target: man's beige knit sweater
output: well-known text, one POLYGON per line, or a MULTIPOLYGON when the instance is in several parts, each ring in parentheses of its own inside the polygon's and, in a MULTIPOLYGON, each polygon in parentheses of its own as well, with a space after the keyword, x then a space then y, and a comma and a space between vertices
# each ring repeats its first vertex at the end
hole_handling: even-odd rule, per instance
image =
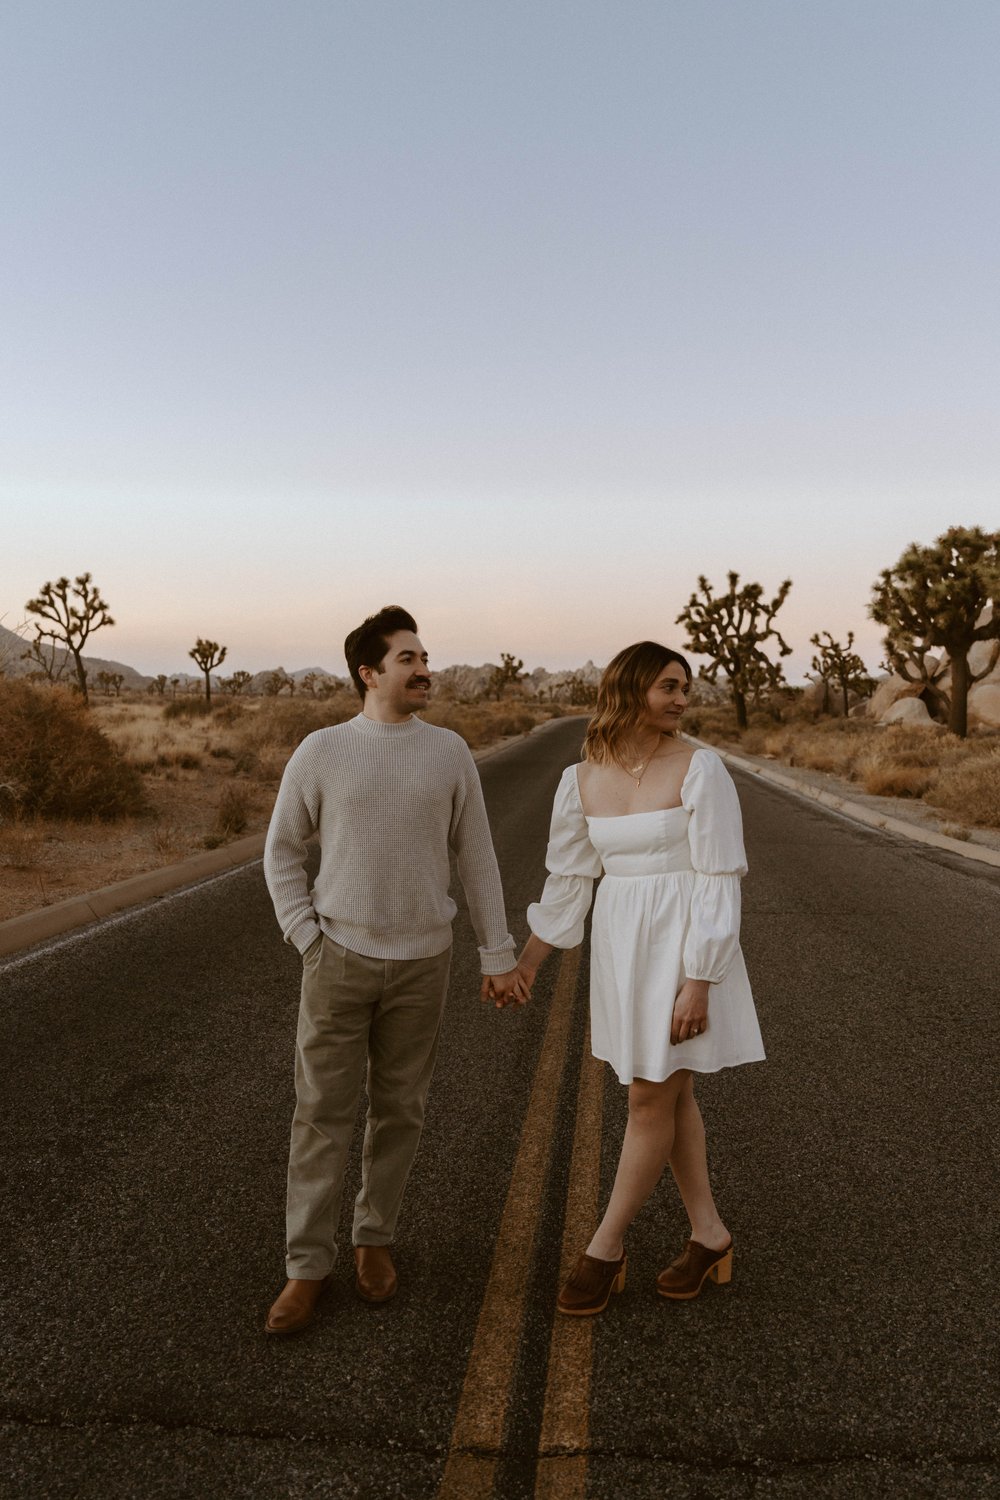
POLYGON ((413 718, 394 725, 359 716, 348 722, 310 734, 295 751, 284 772, 267 837, 264 859, 265 877, 285 939, 303 954, 321 931, 350 950, 375 958, 400 959, 427 957, 443 952, 451 942, 451 923, 458 907, 448 893, 450 880, 449 850, 453 850, 479 944, 482 973, 504 973, 515 966, 514 945, 507 928, 501 885, 476 766, 464 741, 454 733, 413 718), (321 866, 311 891, 304 869, 307 839, 318 830, 321 866))

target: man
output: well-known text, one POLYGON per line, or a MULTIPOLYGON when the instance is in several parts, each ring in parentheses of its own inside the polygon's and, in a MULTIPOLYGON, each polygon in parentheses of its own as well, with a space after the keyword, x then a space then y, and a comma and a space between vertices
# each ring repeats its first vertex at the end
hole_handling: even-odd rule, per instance
POLYGON ((475 763, 460 736, 414 717, 427 704, 430 686, 428 660, 412 616, 395 605, 365 620, 345 641, 345 655, 363 707, 356 719, 307 735, 286 766, 270 825, 264 857, 265 877, 285 939, 304 959, 296 1049, 296 1107, 292 1125, 287 1188, 287 1284, 271 1308, 264 1328, 270 1334, 292 1334, 310 1324, 335 1262, 344 1172, 366 1063, 368 1105, 360 1191, 355 1203, 353 1230, 357 1293, 373 1304, 392 1298, 398 1284, 390 1250, 406 1180, 419 1141, 447 986, 455 902, 449 897, 449 849, 454 850, 480 948, 484 995, 504 1001, 516 985, 513 941, 507 930, 500 880, 475 763), (319 831, 320 869, 311 891, 304 870, 307 838, 319 831))

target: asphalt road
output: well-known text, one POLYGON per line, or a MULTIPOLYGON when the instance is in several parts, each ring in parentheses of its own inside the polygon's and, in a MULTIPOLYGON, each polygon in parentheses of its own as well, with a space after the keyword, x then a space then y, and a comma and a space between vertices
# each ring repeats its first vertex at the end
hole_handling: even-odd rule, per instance
MULTIPOLYGON (((460 913, 444 1044, 397 1241, 401 1293, 382 1310, 355 1299, 346 1255, 317 1324, 297 1340, 271 1341, 260 1332, 265 1310, 282 1282, 282 1209, 299 959, 281 943, 257 865, 49 945, 0 967, 0 1053, 4 1064, 0 1361, 0 1485, 9 1497, 304 1497, 427 1500, 439 1493, 481 1310, 559 970, 554 959, 523 1012, 479 1008, 474 939, 460 913)), ((1000 1496, 996 1291, 1000 875, 851 824, 757 782, 738 778, 752 871, 744 887, 744 946, 770 1060, 700 1081, 717 1195, 736 1242, 733 1283, 687 1304, 667 1304, 653 1294, 654 1275, 682 1244, 685 1224, 666 1185, 632 1228, 629 1288, 594 1325, 588 1427, 563 1488, 544 1489, 537 1459, 585 1021, 585 955, 567 1028, 552 1135, 541 1143, 540 1219, 523 1285, 523 1324, 510 1319, 518 1357, 498 1398, 503 1439, 489 1458, 497 1497, 573 1494, 591 1497, 1000 1496)), ((580 722, 562 721, 481 765, 515 937, 540 886, 549 807, 561 767, 576 756, 580 722)), ((602 1170, 606 1196, 624 1124, 624 1092, 612 1077, 605 1087, 602 1170)))

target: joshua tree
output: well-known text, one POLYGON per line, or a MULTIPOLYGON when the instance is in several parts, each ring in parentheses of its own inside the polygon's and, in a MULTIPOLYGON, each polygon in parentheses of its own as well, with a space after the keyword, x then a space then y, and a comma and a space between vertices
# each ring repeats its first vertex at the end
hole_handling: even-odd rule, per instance
POLYGON ((573 673, 564 686, 569 703, 573 706, 593 706, 597 699, 597 685, 583 677, 580 673, 573 673))
POLYGON ((155 693, 160 696, 164 696, 168 678, 166 674, 161 673, 156 675, 153 682, 150 685, 150 691, 155 693))
POLYGON ((295 680, 287 674, 284 668, 280 666, 267 674, 263 683, 263 692, 265 696, 277 697, 287 688, 291 697, 295 695, 295 680))
POLYGON ((523 660, 514 657, 512 653, 501 653, 501 665, 493 669, 486 688, 487 693, 500 701, 509 687, 513 687, 526 676, 523 660))
POLYGON ((206 701, 210 703, 211 699, 211 689, 210 672, 224 662, 227 652, 227 647, 206 639, 198 638, 194 647, 189 651, 188 655, 195 660, 205 675, 205 693, 206 701))
POLYGON ((309 696, 322 698, 329 697, 336 689, 336 684, 322 672, 310 671, 305 674, 301 680, 301 687, 309 696))
POLYGON ((241 697, 252 681, 252 674, 242 669, 235 672, 229 677, 220 679, 221 687, 233 697, 241 697))
POLYGON ((96 680, 104 692, 105 696, 109 696, 113 693, 116 697, 120 696, 121 688, 124 682, 124 674, 120 672, 109 672, 101 669, 96 675, 96 680))
POLYGON ((910 682, 928 682, 943 669, 927 666, 926 658, 929 651, 947 651, 951 676, 948 728, 959 737, 967 737, 967 695, 971 685, 992 671, 1000 654, 1000 532, 987 533, 980 528, 952 527, 927 548, 912 543, 893 568, 884 570, 874 586, 869 612, 872 618, 886 627, 885 642, 889 664, 910 682), (974 675, 967 659, 972 646, 981 641, 995 642, 983 669, 974 675))
POLYGON ((25 608, 31 614, 39 616, 47 625, 35 624, 38 641, 46 639, 66 648, 73 660, 77 678, 76 685, 84 700, 88 702, 87 685, 87 672, 82 659, 83 648, 88 638, 96 629, 115 624, 90 573, 86 571, 72 582, 66 577, 43 584, 38 597, 27 602, 25 608))
POLYGON ((37 682, 45 680, 55 683, 61 681, 65 674, 69 658, 65 651, 59 651, 54 642, 48 641, 40 632, 27 651, 21 652, 21 660, 35 664, 33 669, 28 672, 29 680, 37 682))
MULTIPOLYGON (((853 691, 862 695, 870 691, 872 683, 864 662, 853 650, 854 635, 852 631, 848 632, 846 646, 834 640, 829 631, 812 635, 811 643, 818 648, 818 654, 812 658, 812 667, 823 682, 827 693, 831 684, 835 684, 842 693, 843 715, 847 717, 849 706, 849 693, 853 691)), ((828 706, 824 698, 824 709, 828 706)))
POLYGON ((699 674, 714 684, 720 669, 729 680, 738 726, 744 730, 747 726, 747 696, 757 697, 764 689, 774 689, 784 680, 780 662, 772 662, 762 649, 762 643, 772 638, 777 641, 781 658, 792 652, 773 623, 774 617, 791 588, 791 580, 785 580, 771 603, 764 602, 762 585, 751 583, 738 589, 739 575, 732 571, 728 573, 729 591, 713 598, 712 587, 704 576, 699 577, 698 588, 677 618, 688 632, 687 649, 709 657, 710 665, 699 674))

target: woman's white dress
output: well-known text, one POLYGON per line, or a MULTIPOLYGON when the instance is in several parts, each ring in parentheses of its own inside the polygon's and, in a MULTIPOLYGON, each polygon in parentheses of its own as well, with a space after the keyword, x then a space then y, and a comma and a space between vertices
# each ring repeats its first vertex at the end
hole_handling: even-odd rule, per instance
POLYGON ((681 805, 670 809, 609 817, 586 817, 581 802, 575 764, 565 770, 556 793, 546 862, 549 873, 540 901, 528 908, 528 923, 535 935, 558 948, 571 948, 581 943, 595 879, 603 875, 594 904, 591 945, 591 1043, 594 1056, 610 1063, 623 1084, 638 1078, 661 1081, 680 1068, 706 1072, 763 1059, 765 1055, 739 939, 741 878, 746 872, 740 809, 735 787, 719 755, 700 748, 694 753, 681 790, 681 805), (699 1036, 675 1046, 669 1040, 674 999, 687 977, 711 982, 707 1029, 699 1036))

